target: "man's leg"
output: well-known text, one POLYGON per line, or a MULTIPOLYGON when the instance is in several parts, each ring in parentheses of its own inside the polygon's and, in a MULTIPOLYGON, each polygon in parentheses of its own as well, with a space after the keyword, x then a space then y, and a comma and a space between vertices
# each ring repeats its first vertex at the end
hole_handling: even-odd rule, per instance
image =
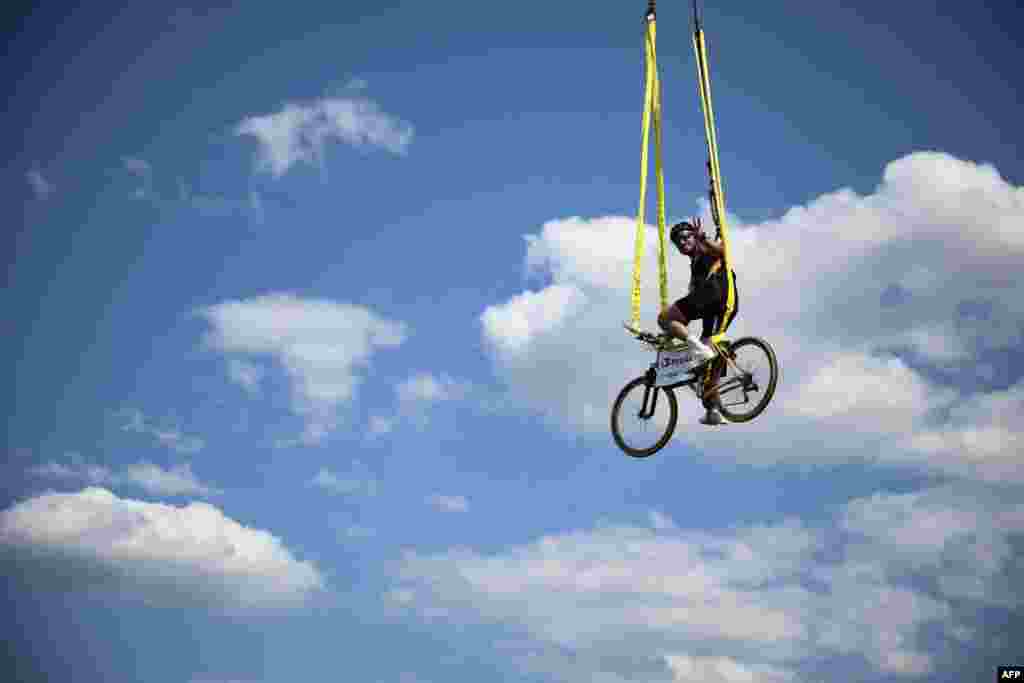
MULTIPOLYGON (((702 397, 706 412, 705 416, 700 419, 700 423, 711 426, 715 426, 724 424, 724 419, 715 406, 715 401, 717 398, 717 382, 719 381, 721 370, 713 368, 704 371, 712 374, 705 379, 710 383, 710 387, 704 388, 702 397)), ((706 344, 710 344, 710 335, 705 327, 705 338, 701 340, 706 344)))
POLYGON ((718 324, 718 318, 716 315, 711 317, 705 317, 702 321, 702 327, 701 342, 710 346, 710 340, 718 324))
POLYGON ((658 319, 659 326, 666 334, 682 340, 687 340, 689 336, 687 326, 689 322, 685 313, 681 310, 677 304, 672 304, 660 313, 658 319))
MULTIPOLYGON (((724 424, 724 419, 715 407, 715 403, 717 392, 715 385, 720 378, 717 371, 708 378, 712 386, 706 390, 703 399, 706 412, 705 416, 699 420, 702 424, 713 426, 724 424)), ((717 331, 721 329, 721 315, 703 318, 702 342, 709 345, 711 336, 717 331)))
POLYGON ((690 313, 699 313, 699 311, 692 311, 688 301, 686 297, 659 314, 659 326, 668 334, 676 338, 687 341, 693 352, 694 359, 701 362, 713 357, 715 353, 709 346, 702 342, 689 331, 688 326, 690 313))

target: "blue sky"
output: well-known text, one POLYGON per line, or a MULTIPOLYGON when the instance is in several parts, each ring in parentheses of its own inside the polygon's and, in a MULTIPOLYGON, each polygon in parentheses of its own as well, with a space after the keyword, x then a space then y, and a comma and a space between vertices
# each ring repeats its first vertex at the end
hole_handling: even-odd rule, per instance
MULTIPOLYGON (((614 448, 606 423, 614 394, 650 360, 624 333, 638 192, 644 5, 519 3, 484 8, 434 4, 152 5, 36 9, 10 29, 3 177, 13 211, 5 232, 7 329, 0 346, 10 368, 0 514, 0 565, 12 651, 2 663, 19 680, 198 682, 351 681, 805 681, 844 675, 865 681, 972 680, 1013 659, 1024 616, 1020 604, 1024 308, 1016 275, 1024 255, 1024 170, 1014 69, 1024 55, 1010 33, 1024 18, 1012 3, 976 5, 914 1, 874 9, 827 1, 805 8, 710 2, 704 9, 727 203, 732 218, 742 308, 732 332, 763 336, 777 348, 784 372, 773 404, 756 422, 708 431, 686 396, 675 440, 654 458, 635 462, 614 448)), ((669 219, 703 212, 705 154, 687 6, 662 3, 658 29, 669 219)), ((645 263, 644 318, 657 314, 653 246, 645 263)), ((668 257, 673 291, 685 291, 688 265, 678 254, 668 257)))

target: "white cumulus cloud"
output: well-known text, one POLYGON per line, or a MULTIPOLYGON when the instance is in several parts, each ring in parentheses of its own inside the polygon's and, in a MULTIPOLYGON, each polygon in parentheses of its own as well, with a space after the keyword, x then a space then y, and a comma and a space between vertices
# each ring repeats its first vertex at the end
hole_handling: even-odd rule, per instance
POLYGON ((104 488, 87 488, 75 494, 48 493, 18 503, 0 513, 0 546, 5 560, 22 566, 22 574, 44 588, 50 585, 59 589, 103 590, 157 605, 190 605, 216 610, 276 609, 300 606, 325 587, 323 577, 314 564, 296 559, 278 538, 266 531, 243 526, 212 505, 196 502, 180 507, 120 498, 104 488))
POLYGON ((998 482, 1017 482, 1022 478, 1024 442, 1024 381, 1019 381, 1007 389, 973 395, 957 401, 951 406, 948 421, 911 435, 906 439, 910 449, 937 463, 941 463, 944 468, 962 475, 998 482))
POLYGON ((330 97, 307 102, 290 102, 274 113, 249 117, 236 126, 235 134, 255 137, 260 147, 260 167, 270 171, 275 176, 281 176, 297 163, 322 164, 327 143, 340 142, 356 146, 380 147, 396 154, 403 154, 413 139, 413 128, 411 124, 383 111, 376 102, 361 95, 348 95, 341 97, 330 97))
POLYGON ((206 444, 202 438, 185 434, 176 427, 156 424, 136 409, 127 409, 120 412, 119 416, 123 419, 122 430, 147 435, 162 445, 177 452, 192 454, 202 451, 206 444))
POLYGON ((228 366, 228 371, 230 379, 252 394, 258 391, 261 382, 265 376, 265 372, 263 368, 257 364, 238 359, 229 359, 228 366))
POLYGON ((396 391, 398 402, 399 418, 409 419, 421 429, 429 423, 429 413, 431 406, 441 403, 462 400, 469 395, 471 388, 468 382, 457 380, 447 375, 436 376, 429 373, 422 372, 412 376, 398 385, 396 391))
POLYGON ((637 671, 657 656, 676 681, 804 680, 799 668, 830 657, 862 656, 877 675, 925 675, 935 671, 936 636, 951 645, 972 631, 971 610, 963 606, 1013 605, 1012 586, 1015 563, 1008 541, 1024 530, 1024 506, 1007 509, 968 490, 946 487, 909 495, 880 495, 852 501, 819 528, 791 521, 712 532, 661 526, 657 529, 613 526, 547 535, 528 543, 486 553, 463 548, 432 554, 407 553, 391 594, 394 607, 427 617, 442 614, 449 623, 465 620, 503 623, 527 634, 537 648, 556 647, 600 671, 602 657, 620 658, 637 671))
MULTIPOLYGON (((322 299, 309 299, 278 293, 242 300, 229 301, 204 308, 198 312, 213 326, 204 339, 209 347, 232 356, 236 354, 266 356, 278 362, 291 379, 293 411, 307 419, 302 441, 310 445, 322 442, 337 425, 337 408, 352 399, 361 380, 360 371, 368 365, 373 354, 380 349, 399 346, 407 334, 403 324, 385 319, 364 307, 322 299)), ((233 377, 245 384, 249 378, 233 372, 233 377)))
POLYGON ((377 495, 378 484, 365 465, 359 461, 355 461, 349 473, 341 475, 327 468, 321 468, 308 484, 331 494, 354 496, 358 495, 369 496, 377 495))
POLYGON ((665 660, 672 672, 674 682, 683 683, 752 683, 756 681, 766 683, 782 683, 793 680, 792 672, 776 668, 763 666, 754 668, 742 664, 731 658, 722 656, 715 657, 682 655, 666 655, 665 660))
POLYGON ((389 416, 376 415, 369 419, 367 438, 372 439, 391 432, 399 425, 404 423, 413 425, 419 429, 423 429, 430 423, 431 409, 439 404, 464 400, 473 392, 477 394, 477 399, 483 403, 483 397, 468 381, 456 379, 446 374, 437 374, 426 372, 417 372, 398 384, 395 388, 397 405, 396 414, 389 416))
POLYGON ((405 402, 415 402, 419 401, 428 403, 449 400, 459 397, 465 390, 464 385, 447 376, 436 377, 428 373, 418 373, 400 384, 396 390, 399 400, 405 402))
POLYGON ((41 477, 67 480, 105 486, 134 486, 154 495, 173 496, 193 495, 198 496, 209 496, 221 493, 221 491, 197 479, 188 462, 167 468, 150 462, 143 461, 125 466, 117 471, 107 466, 78 461, 67 464, 52 461, 30 469, 31 473, 41 477))

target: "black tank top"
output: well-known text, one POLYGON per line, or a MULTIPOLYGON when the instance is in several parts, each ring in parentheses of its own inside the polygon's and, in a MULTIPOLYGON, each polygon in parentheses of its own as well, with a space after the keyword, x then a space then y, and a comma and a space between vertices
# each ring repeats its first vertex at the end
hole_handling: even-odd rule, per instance
POLYGON ((695 288, 699 288, 707 284, 711 284, 719 286, 725 286, 724 278, 725 272, 721 267, 712 275, 710 281, 708 277, 711 269, 717 260, 712 254, 702 253, 691 259, 691 285, 695 288))

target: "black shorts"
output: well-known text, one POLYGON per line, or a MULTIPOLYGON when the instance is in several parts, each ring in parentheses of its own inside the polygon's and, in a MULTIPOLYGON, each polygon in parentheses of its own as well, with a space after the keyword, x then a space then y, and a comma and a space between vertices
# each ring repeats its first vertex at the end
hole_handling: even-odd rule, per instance
MULTIPOLYGON (((720 329, 726 302, 726 297, 721 284, 716 278, 702 283, 686 296, 678 300, 674 304, 688 321, 701 319, 703 323, 702 337, 709 337, 720 329)), ((732 322, 738 312, 739 304, 739 295, 734 276, 734 307, 727 321, 720 331, 724 331, 732 322)))

